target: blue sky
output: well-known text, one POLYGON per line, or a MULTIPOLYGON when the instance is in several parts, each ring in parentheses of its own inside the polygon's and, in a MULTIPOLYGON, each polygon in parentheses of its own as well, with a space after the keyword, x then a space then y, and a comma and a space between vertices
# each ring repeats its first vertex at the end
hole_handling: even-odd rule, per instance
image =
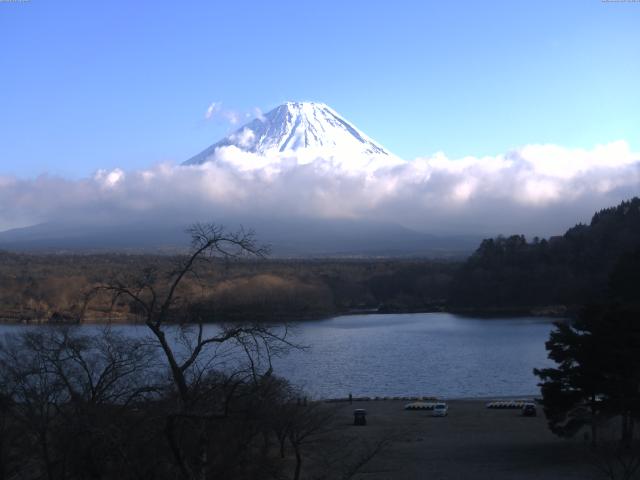
POLYGON ((407 2, 403 1, 244 2, 74 1, 33 0, 21 2, 0 2, 0 174, 29 179, 43 173, 81 179, 100 168, 140 169, 161 161, 182 162, 233 129, 222 117, 205 122, 204 114, 211 101, 221 102, 226 109, 245 113, 256 107, 267 110, 287 100, 315 100, 325 102, 393 152, 406 159, 443 151, 450 157, 494 155, 525 144, 542 143, 588 148, 615 140, 626 140, 634 151, 640 149, 640 3, 613 3, 596 0, 407 2))

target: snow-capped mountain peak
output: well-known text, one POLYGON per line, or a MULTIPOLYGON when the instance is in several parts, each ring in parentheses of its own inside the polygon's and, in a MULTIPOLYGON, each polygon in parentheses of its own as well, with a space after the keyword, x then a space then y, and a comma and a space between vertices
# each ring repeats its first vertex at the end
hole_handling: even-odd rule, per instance
POLYGON ((308 159, 317 158, 327 159, 332 158, 350 159, 357 164, 367 163, 395 163, 397 159, 376 142, 363 133, 324 103, 312 102, 288 102, 275 108, 262 116, 251 121, 220 141, 212 145, 186 162, 185 165, 202 164, 215 158, 216 151, 224 147, 235 147, 243 151, 271 158, 278 158, 295 156, 308 159))

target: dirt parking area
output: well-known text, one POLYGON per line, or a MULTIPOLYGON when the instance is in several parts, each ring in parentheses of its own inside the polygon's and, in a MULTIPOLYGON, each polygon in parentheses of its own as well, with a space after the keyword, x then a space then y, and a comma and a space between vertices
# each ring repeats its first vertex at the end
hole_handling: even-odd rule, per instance
POLYGON ((569 440, 557 438, 548 430, 544 416, 539 407, 537 417, 522 417, 519 410, 499 410, 487 409, 485 400, 448 400, 449 415, 441 418, 432 417, 430 411, 405 411, 403 401, 377 401, 345 403, 338 405, 334 435, 356 437, 361 441, 372 445, 386 438, 386 445, 362 467, 354 478, 361 480, 405 479, 488 480, 515 479, 581 479, 600 478, 597 471, 589 459, 589 447, 583 438, 569 440), (353 426, 352 411, 357 408, 367 409, 367 426, 353 426))

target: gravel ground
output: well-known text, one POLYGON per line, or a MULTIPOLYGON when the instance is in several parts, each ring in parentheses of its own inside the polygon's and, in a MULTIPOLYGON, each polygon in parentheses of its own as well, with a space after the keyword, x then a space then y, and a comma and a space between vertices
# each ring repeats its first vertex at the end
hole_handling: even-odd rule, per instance
POLYGON ((406 479, 472 479, 476 480, 527 479, 581 479, 600 478, 588 457, 589 449, 582 437, 573 440, 559 439, 548 430, 544 416, 539 407, 537 417, 522 417, 519 410, 494 410, 485 408, 486 400, 453 400, 448 402, 449 416, 441 418, 431 417, 429 411, 404 411, 404 401, 378 401, 343 403, 337 406, 336 425, 333 434, 342 437, 356 436, 363 442, 374 444, 382 439, 388 439, 388 444, 358 471, 354 478, 359 480, 406 479), (356 408, 366 408, 368 424, 364 426, 352 426, 352 411, 356 408))

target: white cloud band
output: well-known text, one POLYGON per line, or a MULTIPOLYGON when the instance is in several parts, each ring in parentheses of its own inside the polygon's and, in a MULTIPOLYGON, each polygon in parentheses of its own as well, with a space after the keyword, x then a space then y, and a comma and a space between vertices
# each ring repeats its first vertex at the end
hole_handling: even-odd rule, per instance
POLYGON ((520 233, 546 235, 559 233, 579 220, 587 220, 594 211, 640 193, 640 156, 621 141, 586 150, 565 148, 553 145, 530 145, 496 157, 450 159, 441 153, 411 161, 343 158, 316 158, 311 155, 266 157, 243 152, 234 147, 220 148, 208 164, 188 167, 162 164, 140 171, 99 171, 91 178, 77 181, 45 176, 29 180, 0 176, 0 229, 48 221, 90 221, 111 222, 134 221, 139 218, 175 222, 239 217, 246 220, 256 216, 364 218, 397 222, 409 227, 435 233, 470 233, 475 234, 520 233))

